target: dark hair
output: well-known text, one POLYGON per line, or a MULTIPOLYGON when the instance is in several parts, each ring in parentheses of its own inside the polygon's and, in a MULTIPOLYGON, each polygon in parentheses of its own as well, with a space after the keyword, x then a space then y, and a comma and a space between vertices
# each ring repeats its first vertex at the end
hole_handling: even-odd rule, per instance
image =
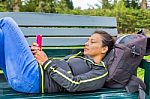
POLYGON ((98 34, 102 36, 102 42, 103 46, 108 46, 108 52, 113 48, 115 40, 114 39, 111 35, 104 31, 101 30, 97 31, 99 30, 96 31, 92 34, 98 34))

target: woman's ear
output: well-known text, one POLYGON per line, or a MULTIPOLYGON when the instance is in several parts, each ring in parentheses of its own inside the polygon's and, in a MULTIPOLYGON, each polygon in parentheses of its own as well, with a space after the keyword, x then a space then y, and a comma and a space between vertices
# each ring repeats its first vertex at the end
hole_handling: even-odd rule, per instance
POLYGON ((107 53, 108 50, 108 46, 104 46, 106 47, 102 47, 101 53, 103 54, 107 53))

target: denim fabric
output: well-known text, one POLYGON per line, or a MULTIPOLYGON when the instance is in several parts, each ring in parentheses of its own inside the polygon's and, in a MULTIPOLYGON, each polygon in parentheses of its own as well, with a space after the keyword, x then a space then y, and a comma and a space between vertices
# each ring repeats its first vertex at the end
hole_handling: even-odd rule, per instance
POLYGON ((39 93, 40 91, 39 87, 40 83, 40 76, 38 64, 32 53, 26 40, 23 34, 18 26, 12 18, 6 17, 1 19, 0 20, 0 67, 4 72, 6 78, 11 87, 15 90, 20 92, 33 93, 39 93))

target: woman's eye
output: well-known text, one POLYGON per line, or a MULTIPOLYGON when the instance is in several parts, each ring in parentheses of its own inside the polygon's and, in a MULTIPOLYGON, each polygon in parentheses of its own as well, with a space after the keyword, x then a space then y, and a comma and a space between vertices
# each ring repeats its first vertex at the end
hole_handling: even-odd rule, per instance
POLYGON ((91 41, 91 43, 95 43, 95 41, 91 41))

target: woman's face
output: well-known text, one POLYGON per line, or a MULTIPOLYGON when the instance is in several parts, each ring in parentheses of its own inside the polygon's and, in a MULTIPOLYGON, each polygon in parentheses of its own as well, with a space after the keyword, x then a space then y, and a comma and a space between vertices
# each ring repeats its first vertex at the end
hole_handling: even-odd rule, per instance
POLYGON ((100 34, 92 34, 94 35, 90 35, 92 36, 88 38, 88 40, 85 44, 84 51, 84 55, 87 55, 93 57, 101 55, 106 53, 108 49, 109 48, 105 46, 104 48, 102 45, 102 38, 100 34))

